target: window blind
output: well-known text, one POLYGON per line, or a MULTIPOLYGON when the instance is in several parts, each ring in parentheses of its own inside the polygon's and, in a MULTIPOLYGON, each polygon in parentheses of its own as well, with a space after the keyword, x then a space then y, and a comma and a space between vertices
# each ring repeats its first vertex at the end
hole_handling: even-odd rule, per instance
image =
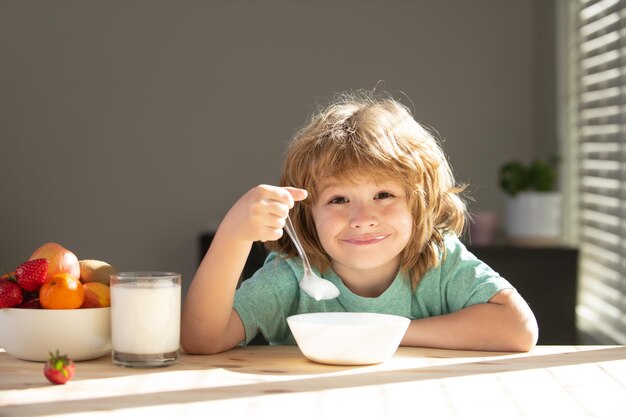
POLYGON ((567 157, 574 159, 567 166, 570 172, 566 174, 569 190, 568 226, 575 235, 579 249, 579 285, 576 315, 579 329, 601 342, 626 344, 626 102, 626 0, 571 0, 569 4, 570 27, 568 68, 570 73, 569 131, 566 147, 567 157))

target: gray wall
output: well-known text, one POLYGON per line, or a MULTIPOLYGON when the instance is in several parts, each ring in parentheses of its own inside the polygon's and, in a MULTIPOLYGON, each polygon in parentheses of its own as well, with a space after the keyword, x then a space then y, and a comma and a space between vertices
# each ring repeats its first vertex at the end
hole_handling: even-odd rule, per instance
POLYGON ((499 165, 513 156, 526 160, 555 148, 551 58, 552 2, 529 0, 322 1, 318 2, 266 1, 201 2, 129 1, 0 1, 0 136, 2 168, 0 172, 0 270, 11 270, 44 241, 57 241, 83 258, 105 259, 122 270, 172 270, 182 272, 186 283, 192 278, 198 259, 198 235, 217 224, 236 198, 255 184, 277 182, 284 145, 309 114, 315 102, 329 98, 334 91, 373 88, 379 80, 398 97, 409 96, 417 120, 438 130, 459 181, 468 182, 475 201, 469 208, 502 212, 503 200, 495 178, 499 165))

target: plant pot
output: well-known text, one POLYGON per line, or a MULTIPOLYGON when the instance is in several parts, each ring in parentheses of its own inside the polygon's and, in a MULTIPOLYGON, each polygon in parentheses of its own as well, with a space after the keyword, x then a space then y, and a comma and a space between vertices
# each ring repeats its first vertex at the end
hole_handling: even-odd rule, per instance
POLYGON ((560 242, 561 232, 561 194, 555 191, 549 192, 526 191, 507 198, 506 205, 506 221, 505 226, 507 237, 512 241, 530 244, 555 244, 560 242))

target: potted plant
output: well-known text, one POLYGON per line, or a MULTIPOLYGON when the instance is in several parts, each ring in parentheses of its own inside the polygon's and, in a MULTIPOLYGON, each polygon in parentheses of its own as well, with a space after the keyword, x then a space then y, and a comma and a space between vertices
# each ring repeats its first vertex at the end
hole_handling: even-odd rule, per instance
POLYGON ((557 168, 558 160, 554 157, 547 160, 536 160, 526 166, 519 161, 510 161, 501 166, 499 173, 499 185, 507 195, 505 219, 505 227, 508 237, 512 240, 527 243, 557 243, 560 237, 561 199, 560 193, 556 190, 557 168))

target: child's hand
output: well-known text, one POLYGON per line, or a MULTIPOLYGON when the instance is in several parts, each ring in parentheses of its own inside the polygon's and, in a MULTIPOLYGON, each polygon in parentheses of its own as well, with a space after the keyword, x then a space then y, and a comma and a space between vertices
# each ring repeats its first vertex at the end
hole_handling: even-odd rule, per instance
POLYGON ((295 201, 299 201, 307 198, 307 190, 290 187, 280 187, 268 185, 260 185, 253 188, 245 194, 235 203, 226 216, 222 224, 227 227, 232 236, 247 241, 270 241, 277 240, 282 236, 286 218, 295 201))

